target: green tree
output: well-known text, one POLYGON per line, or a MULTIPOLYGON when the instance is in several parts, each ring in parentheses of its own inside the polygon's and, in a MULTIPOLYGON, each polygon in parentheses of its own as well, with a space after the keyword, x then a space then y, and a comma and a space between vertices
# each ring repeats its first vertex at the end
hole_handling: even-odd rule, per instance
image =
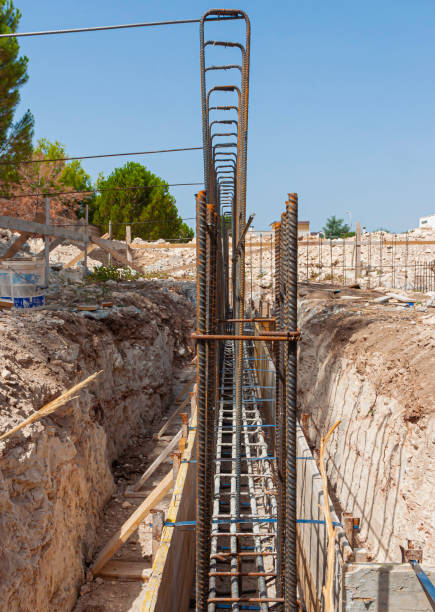
POLYGON ((0 210, 1 214, 16 216, 32 220, 36 214, 44 211, 44 197, 34 197, 38 194, 50 194, 50 214, 53 219, 69 219, 74 220, 83 215, 85 202, 93 199, 92 187, 90 176, 84 171, 79 160, 66 161, 67 156, 64 146, 57 142, 52 143, 45 139, 38 141, 32 156, 34 163, 26 164, 19 164, 16 168, 16 177, 7 187, 8 198, 0 201, 0 210), (76 192, 88 192, 83 194, 76 192))
POLYGON ((326 219, 326 223, 322 230, 326 238, 336 238, 341 237, 349 233, 350 231, 349 225, 345 223, 343 219, 337 219, 334 215, 326 219))
MULTIPOLYGON (((20 100, 19 90, 26 82, 28 78, 27 71, 28 58, 24 56, 19 57, 19 45, 16 38, 0 39, 0 160, 14 162, 30 156, 32 152, 32 144, 34 120, 29 109, 20 119, 14 121, 14 115, 20 100)), ((20 11, 14 8, 12 0, 0 0, 0 33, 15 33, 21 17, 20 11)), ((0 180, 4 183, 13 182, 16 177, 16 166, 0 165, 0 180)))
MULTIPOLYGON (((82 192, 88 192, 81 198, 79 194, 75 194, 74 203, 75 210, 79 217, 83 215, 84 206, 87 201, 90 206, 94 196, 89 193, 93 188, 90 175, 87 174, 83 168, 80 160, 74 160, 70 161, 48 162, 33 165, 33 174, 38 177, 39 183, 37 187, 40 191, 62 191, 63 187, 67 191, 82 192), (44 177, 43 171, 43 166, 48 166, 50 170, 49 175, 44 177)), ((51 142, 46 139, 39 139, 33 154, 35 159, 65 159, 68 157, 64 146, 59 141, 51 142)))
POLYGON ((108 178, 100 176, 97 181, 96 189, 100 192, 91 206, 91 217, 92 223, 100 227, 103 232, 107 232, 110 219, 112 223, 112 237, 121 239, 125 239, 125 224, 134 223, 134 235, 147 240, 155 240, 160 238, 169 239, 173 238, 183 241, 190 240, 193 236, 193 230, 186 225, 179 216, 175 199, 169 192, 169 188, 166 182, 152 173, 139 163, 129 162, 120 168, 116 168, 108 178))

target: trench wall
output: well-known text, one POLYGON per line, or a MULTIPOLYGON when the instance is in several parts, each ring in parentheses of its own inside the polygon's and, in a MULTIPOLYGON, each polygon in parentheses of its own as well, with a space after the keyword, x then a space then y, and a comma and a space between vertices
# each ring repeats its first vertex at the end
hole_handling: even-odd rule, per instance
POLYGON ((432 467, 435 458, 432 440, 435 429, 435 410, 430 382, 433 377, 435 342, 428 329, 422 325, 410 326, 407 320, 389 321, 384 314, 365 316, 357 312, 337 311, 338 306, 329 306, 313 301, 302 301, 300 309, 300 326, 304 334, 299 349, 298 410, 308 415, 308 438, 312 448, 319 449, 320 439, 337 420, 341 419, 340 426, 329 443, 327 470, 332 490, 342 510, 360 518, 360 543, 367 548, 370 560, 381 562, 401 562, 401 548, 409 538, 423 547, 425 561, 435 566, 435 543, 431 516, 435 510, 433 493, 435 482, 432 467))
MULTIPOLYGON (((395 563, 355 563, 353 552, 342 528, 337 527, 335 567, 333 588, 334 609, 341 612, 364 612, 368 609, 378 612, 403 612, 411 610, 418 612, 430 612, 431 608, 423 589, 409 564, 395 563)), ((322 612, 322 588, 326 579, 327 535, 325 526, 320 524, 299 524, 297 528, 298 546, 298 575, 306 606, 309 612, 322 612)), ((313 455, 300 426, 297 427, 297 510, 298 518, 325 519, 319 505, 323 505, 323 494, 321 478, 313 455)), ((270 371, 275 368, 264 343, 255 343, 256 364, 259 370, 260 383, 264 388, 262 394, 265 399, 272 399, 274 394, 272 387, 274 379, 270 371)), ((328 456, 334 461, 333 469, 329 469, 330 479, 336 482, 337 477, 332 470, 341 464, 334 456, 335 448, 333 444, 328 456)), ((435 582, 435 566, 426 562, 422 567, 431 580, 435 582)), ((264 402, 264 409, 269 412, 269 418, 274 419, 273 402, 264 402)), ((338 410, 345 414, 346 405, 342 404, 340 399, 339 406, 331 405, 331 411, 338 410)), ((310 393, 314 395, 316 391, 316 372, 314 369, 310 393)), ((335 513, 331 500, 329 500, 333 520, 339 522, 341 518, 335 513)), ((306 380, 308 373, 299 368, 299 379, 306 380)), ((358 491, 359 480, 348 483, 358 491)), ((305 401, 305 393, 299 395, 299 402, 305 401)), ((333 415, 328 421, 332 424, 337 420, 333 415)), ((324 356, 318 345, 313 348, 324 356)), ((311 409, 310 413, 313 420, 315 410, 311 409)), ((330 428, 325 425, 323 434, 330 428)), ((346 370, 342 375, 346 377, 346 370)), ((333 384, 340 384, 333 380, 333 384)), ((307 405, 303 403, 304 410, 307 405)))
POLYGON ((29 426, 0 445, 0 608, 12 612, 55 612, 72 610, 84 576, 85 564, 92 559, 100 511, 114 489, 110 463, 131 443, 132 435, 145 433, 154 417, 167 408, 174 362, 182 352, 189 358, 190 350, 187 343, 192 317, 191 307, 185 299, 168 293, 161 298, 156 294, 141 301, 135 296, 136 306, 115 307, 102 321, 85 318, 70 312, 32 312, 0 318, 2 364, 9 372, 7 380, 0 379, 1 430, 6 430, 74 384, 95 371, 104 370, 98 379, 77 398, 51 416, 29 426))

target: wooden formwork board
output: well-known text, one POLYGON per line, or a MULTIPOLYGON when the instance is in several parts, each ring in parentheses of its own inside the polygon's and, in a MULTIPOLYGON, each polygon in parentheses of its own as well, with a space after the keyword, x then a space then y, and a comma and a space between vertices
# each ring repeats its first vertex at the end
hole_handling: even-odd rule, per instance
MULTIPOLYGON (((191 595, 195 564, 195 529, 191 526, 169 526, 165 525, 162 533, 161 542, 154 561, 151 576, 149 580, 140 612, 180 612, 188 609, 191 595)), ((190 463, 190 459, 196 459, 196 402, 195 391, 192 400, 193 406, 191 424, 193 428, 189 433, 187 445, 178 474, 168 512, 167 523, 195 520, 196 502, 196 463, 190 463)))

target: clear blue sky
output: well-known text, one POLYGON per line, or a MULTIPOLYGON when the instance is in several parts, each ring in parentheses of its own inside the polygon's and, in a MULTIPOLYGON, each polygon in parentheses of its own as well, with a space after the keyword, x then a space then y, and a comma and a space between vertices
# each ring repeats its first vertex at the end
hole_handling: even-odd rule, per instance
MULTIPOLYGON (((255 227, 263 229, 281 214, 288 191, 298 191, 300 200, 300 218, 310 219, 312 229, 320 229, 328 215, 346 216, 345 211, 350 209, 353 221, 359 220, 369 229, 382 226, 398 232, 417 226, 418 217, 435 212, 435 88, 434 69, 435 47, 435 4, 433 0, 321 1, 252 0, 228 5, 197 0, 146 2, 142 0, 13 0, 23 13, 20 31, 198 17, 212 6, 230 6, 247 10, 252 26, 251 84, 248 150, 248 212, 256 212, 255 227)), ((30 79, 22 92, 22 108, 30 108, 35 115, 36 136, 64 142, 69 155, 91 154, 201 145, 198 24, 131 30, 21 39, 21 49, 29 58, 30 79)), ((169 182, 193 182, 203 180, 202 152, 191 152, 137 158, 169 182)), ((194 188, 178 188, 174 190, 182 217, 194 216, 194 188)), ((84 168, 95 178, 127 160, 85 161, 84 168)), ((241 23, 220 25, 215 37, 232 39, 241 23)))

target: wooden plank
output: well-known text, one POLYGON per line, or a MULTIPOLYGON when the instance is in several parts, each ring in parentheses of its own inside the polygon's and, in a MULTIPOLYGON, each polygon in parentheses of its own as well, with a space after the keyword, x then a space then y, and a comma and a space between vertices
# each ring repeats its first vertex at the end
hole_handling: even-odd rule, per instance
POLYGON ((154 489, 113 536, 98 555, 90 570, 91 574, 96 575, 113 556, 116 552, 130 537, 150 512, 170 491, 173 486, 173 471, 171 470, 154 489))
MULTIPOLYGON (((196 249, 196 243, 156 243, 142 244, 132 243, 129 248, 136 249, 141 249, 145 250, 152 249, 196 249)), ((245 248, 251 247, 257 247, 262 246, 263 249, 266 249, 270 244, 270 239, 261 244, 259 242, 251 243, 245 241, 245 248)), ((230 249, 231 251, 231 244, 230 249)))
MULTIPOLYGON (((29 238, 35 234, 27 232, 23 232, 13 243, 4 254, 0 257, 0 261, 11 258, 22 248, 29 238)), ((43 222, 43 216, 40 212, 35 215, 35 222, 43 222)))
POLYGON ((142 488, 144 484, 159 466, 169 455, 177 446, 181 436, 182 431, 180 430, 168 445, 148 468, 145 472, 140 478, 131 488, 129 492, 138 491, 142 488))
POLYGON ((103 249, 110 253, 113 257, 126 266, 134 269, 140 273, 144 273, 142 269, 134 264, 129 262, 126 257, 117 251, 114 247, 113 241, 92 236, 90 238, 91 242, 95 243, 103 249))
MULTIPOLYGON (((71 267, 75 265, 84 258, 85 252, 82 250, 78 255, 65 264, 63 265, 63 269, 71 267)), ((95 244, 90 244, 88 247, 88 254, 93 251, 100 247, 95 244)), ((103 239, 108 238, 109 234, 107 233, 102 236, 103 239)))
MULTIPOLYGON (((63 239, 61 238, 53 238, 55 239, 51 239, 49 246, 49 252, 53 251, 55 248, 63 243, 63 239)), ((45 246, 36 254, 36 258, 44 259, 45 255, 45 246)))
POLYGON ((144 582, 148 582, 148 581, 152 572, 152 567, 146 567, 144 561, 138 561, 110 560, 104 566, 98 573, 98 575, 105 578, 125 580, 138 580, 144 582))
POLYGON ((127 260, 131 263, 133 262, 133 258, 132 253, 130 249, 131 241, 131 227, 130 225, 126 225, 126 254, 127 260))
POLYGON ((25 232, 45 236, 52 236, 74 241, 79 242, 85 242, 85 234, 81 231, 69 230, 59 226, 50 225, 8 216, 0 215, 0 227, 12 230, 12 231, 25 232))
MULTIPOLYGON (((381 242, 383 246, 405 246, 422 245, 420 246, 429 245, 435 245, 435 240, 405 240, 389 241, 385 240, 381 242)), ((298 241, 298 246, 310 246, 317 247, 319 243, 318 239, 310 241, 298 241)), ((333 239, 332 242, 335 242, 337 247, 342 245, 342 239, 333 239)), ((381 241, 379 240, 373 240, 371 244, 372 246, 379 245, 381 241)), ((361 243, 361 247, 368 247, 370 243, 362 241, 361 243)), ((323 244, 325 245, 329 244, 329 239, 324 238, 326 239, 322 239, 323 244)), ((352 243, 351 239, 346 239, 350 242, 346 242, 347 246, 350 246, 352 243)))
POLYGON ((156 243, 142 244, 132 243, 129 248, 136 249, 167 249, 182 248, 195 249, 196 247, 196 243, 156 243))
POLYGON ((22 233, 11 245, 4 254, 0 257, 0 261, 12 258, 24 245, 27 241, 33 234, 29 233, 22 233))
MULTIPOLYGON (((160 545, 153 563, 153 572, 147 585, 144 599, 140 608, 141 612, 177 612, 188 609, 195 566, 195 529, 179 529, 164 525, 160 545)), ((191 520, 195 517, 196 483, 196 464, 189 461, 196 456, 196 427, 189 432, 188 443, 184 457, 186 462, 181 464, 178 474, 167 516, 167 522, 173 522, 191 520)), ((192 426, 196 426, 196 397, 192 395, 192 426)))
POLYGON ((156 436, 157 440, 158 439, 163 436, 165 432, 168 428, 174 421, 175 419, 188 403, 189 401, 189 397, 188 395, 179 407, 178 407, 168 420, 163 426, 156 436))

